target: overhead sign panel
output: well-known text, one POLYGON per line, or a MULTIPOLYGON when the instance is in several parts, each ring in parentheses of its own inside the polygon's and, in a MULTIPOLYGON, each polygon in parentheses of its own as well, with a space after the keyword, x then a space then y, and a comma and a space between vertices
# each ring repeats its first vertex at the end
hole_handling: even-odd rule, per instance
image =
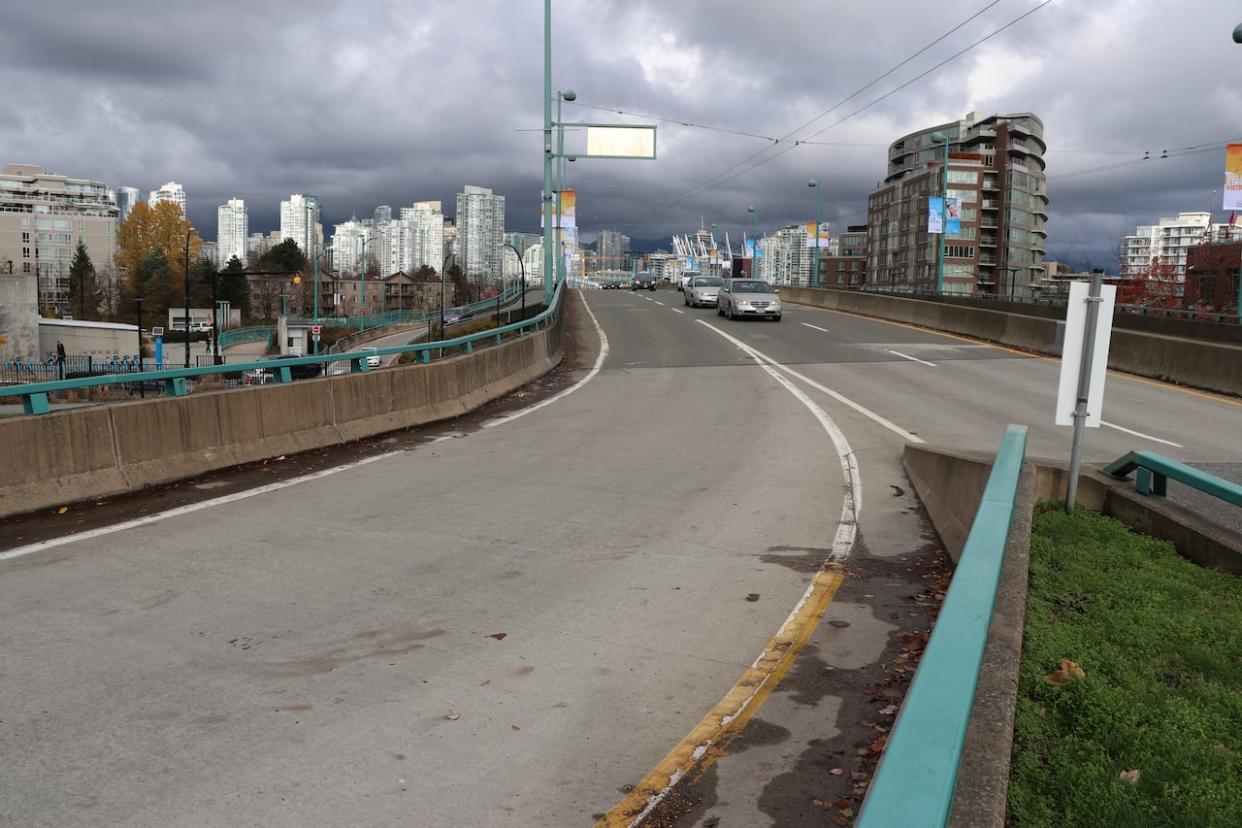
POLYGON ((656 127, 652 125, 619 125, 585 124, 587 131, 585 156, 593 158, 609 158, 654 160, 656 156, 656 127))

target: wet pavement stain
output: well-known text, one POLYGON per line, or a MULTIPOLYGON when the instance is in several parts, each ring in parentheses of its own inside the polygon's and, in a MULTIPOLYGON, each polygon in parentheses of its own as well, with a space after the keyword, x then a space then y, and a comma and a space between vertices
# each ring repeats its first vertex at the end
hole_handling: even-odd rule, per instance
POLYGON ((781 565, 800 573, 814 573, 820 571, 833 552, 831 547, 807 547, 778 545, 768 547, 767 553, 757 556, 765 563, 781 565), (804 554, 777 554, 775 553, 799 552, 804 554))

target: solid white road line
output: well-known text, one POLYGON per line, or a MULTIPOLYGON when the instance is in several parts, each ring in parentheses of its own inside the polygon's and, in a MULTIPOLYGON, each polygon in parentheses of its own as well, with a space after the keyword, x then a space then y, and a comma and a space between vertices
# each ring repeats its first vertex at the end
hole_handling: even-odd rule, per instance
POLYGON ((929 362, 903 353, 892 349, 885 349, 890 353, 908 360, 931 367, 937 367, 934 363, 929 362))
POLYGON ((814 329, 826 333, 830 331, 827 329, 810 323, 802 322, 801 324, 806 327, 814 329))
POLYGON ((1177 448, 1184 448, 1183 445, 1167 440, 1153 436, 1101 420, 1101 425, 1117 430, 1130 435, 1177 448))
POLYGON ((699 323, 704 325, 743 348, 748 350, 768 364, 773 365, 778 369, 846 405, 909 441, 920 445, 925 441, 890 421, 886 418, 831 389, 778 362, 705 321, 700 319, 699 323))
POLYGON ((406 453, 402 451, 394 451, 366 458, 339 466, 264 485, 251 489, 175 508, 108 526, 55 538, 0 552, 0 561, 10 560, 41 551, 81 541, 93 539, 166 520, 172 518, 239 501, 326 477, 406 453))
POLYGON ((507 423, 552 404, 575 392, 592 380, 600 372, 609 352, 609 344, 606 335, 586 300, 579 296, 596 330, 600 343, 600 350, 592 369, 581 379, 577 383, 547 399, 512 413, 506 416, 484 423, 482 428, 489 429, 507 423))

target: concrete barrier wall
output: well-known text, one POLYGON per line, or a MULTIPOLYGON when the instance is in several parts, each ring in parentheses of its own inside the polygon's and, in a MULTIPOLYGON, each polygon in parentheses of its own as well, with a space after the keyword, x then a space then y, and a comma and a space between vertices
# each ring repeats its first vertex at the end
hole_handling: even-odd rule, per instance
MULTIPOLYGON (((888 295, 826 289, 789 288, 781 287, 781 297, 789 302, 842 311, 949 332, 1038 353, 1060 356, 1064 335, 1064 322, 1057 319, 888 295)), ((1108 367, 1125 372, 1233 395, 1242 395, 1242 347, 1230 343, 1184 338, 1128 329, 1114 329, 1108 367)))
POLYGON ((467 413, 547 373, 561 361, 564 312, 550 329, 444 361, 245 389, 212 392, 0 420, 0 519, 83 499, 103 497, 186 478, 243 463, 352 441, 393 430, 434 422, 467 413))

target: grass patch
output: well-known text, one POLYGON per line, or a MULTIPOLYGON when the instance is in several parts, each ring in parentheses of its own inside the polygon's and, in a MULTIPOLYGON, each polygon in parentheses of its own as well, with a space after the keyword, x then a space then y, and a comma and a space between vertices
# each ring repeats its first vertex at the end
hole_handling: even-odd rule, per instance
POLYGON ((1234 828, 1242 824, 1242 579, 1198 567, 1180 557, 1170 544, 1130 532, 1121 522, 1081 509, 1070 515, 1048 507, 1036 515, 1031 546, 1031 571, 1008 806, 1010 824, 1016 828, 1039 826, 1184 826, 1234 828), (1076 660, 1086 677, 1057 686, 1043 678, 1059 668, 1062 658, 1076 660), (1122 780, 1122 772, 1138 770, 1137 783, 1122 780))

